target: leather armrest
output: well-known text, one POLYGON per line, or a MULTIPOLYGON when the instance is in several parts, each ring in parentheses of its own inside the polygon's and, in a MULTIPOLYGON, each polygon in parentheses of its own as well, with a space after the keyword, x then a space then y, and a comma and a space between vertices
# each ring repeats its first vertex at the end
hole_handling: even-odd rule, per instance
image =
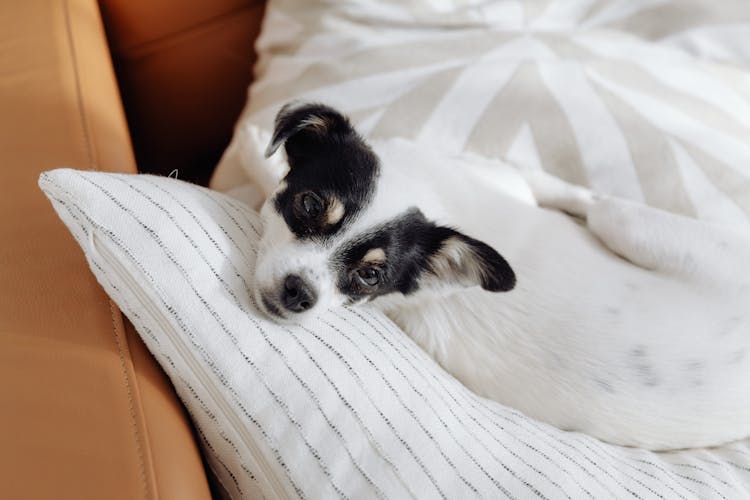
POLYGON ((107 499, 210 499, 201 459, 185 413, 161 370, 89 272, 82 253, 36 185, 39 172, 59 166, 129 172, 136 169, 96 0, 5 0, 0 3, 0 243, 0 486, 2 498, 107 499))

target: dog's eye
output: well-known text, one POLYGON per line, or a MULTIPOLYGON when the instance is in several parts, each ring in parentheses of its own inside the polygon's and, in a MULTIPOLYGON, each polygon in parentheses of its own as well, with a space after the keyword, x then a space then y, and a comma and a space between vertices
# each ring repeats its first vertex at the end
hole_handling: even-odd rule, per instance
POLYGON ((356 273, 357 277, 361 283, 368 287, 374 287, 379 283, 380 279, 380 274, 378 270, 374 268, 370 267, 357 269, 356 273))
POLYGON ((301 195, 298 200, 299 206, 303 214, 310 218, 316 218, 323 212, 323 202, 315 193, 307 192, 301 195))

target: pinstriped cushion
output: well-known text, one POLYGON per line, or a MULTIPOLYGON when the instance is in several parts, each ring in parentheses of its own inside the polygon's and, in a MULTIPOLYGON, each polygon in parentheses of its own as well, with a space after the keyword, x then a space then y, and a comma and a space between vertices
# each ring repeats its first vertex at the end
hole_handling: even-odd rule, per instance
POLYGON ((63 169, 42 174, 40 185, 85 252, 94 275, 134 325, 170 377, 195 422, 209 462, 228 491, 236 498, 398 498, 704 498, 735 499, 750 496, 750 446, 740 442, 720 449, 661 454, 603 444, 584 435, 563 432, 471 394, 430 359, 385 317, 362 309, 341 309, 325 313, 306 326, 278 326, 256 316, 249 291, 259 227, 258 215, 231 198, 177 180, 156 177, 86 172, 63 169))
MULTIPOLYGON (((305 2, 305 9, 294 0, 270 0, 258 47, 260 57, 247 106, 237 132, 250 123, 271 131, 275 112, 290 98, 321 100, 352 116, 367 137, 399 136, 425 142, 451 153, 467 151, 544 169, 571 182, 591 186, 597 190, 697 218, 747 224, 750 220, 750 6, 746 0, 535 0, 459 0, 305 2)), ((243 135, 239 132, 216 172, 213 185, 222 190, 241 180, 243 135)))

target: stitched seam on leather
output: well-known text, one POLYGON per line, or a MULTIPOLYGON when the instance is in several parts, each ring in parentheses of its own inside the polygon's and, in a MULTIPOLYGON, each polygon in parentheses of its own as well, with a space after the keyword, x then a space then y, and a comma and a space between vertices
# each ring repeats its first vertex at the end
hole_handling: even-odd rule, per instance
POLYGON ((144 498, 150 498, 145 469, 145 463, 142 446, 142 440, 139 432, 130 378, 128 374, 121 337, 118 333, 116 318, 116 310, 112 301, 109 299, 109 305, 114 335, 118 351, 123 377, 128 398, 129 413, 131 418, 131 423, 136 443, 136 447, 139 464, 139 469, 143 488, 144 498))
MULTIPOLYGON (((150 498, 145 463, 142 438, 139 432, 131 384, 126 365, 121 339, 118 334, 115 307, 110 298, 108 301, 114 336, 118 351, 123 378, 128 400, 129 412, 135 441, 139 472, 145 500, 150 498)), ((88 162, 88 167, 93 170, 98 171, 98 166, 95 160, 91 140, 88 121, 86 116, 77 55, 72 30, 69 0, 64 0, 63 11, 68 44, 73 70, 79 116, 81 123, 81 131, 88 162)))

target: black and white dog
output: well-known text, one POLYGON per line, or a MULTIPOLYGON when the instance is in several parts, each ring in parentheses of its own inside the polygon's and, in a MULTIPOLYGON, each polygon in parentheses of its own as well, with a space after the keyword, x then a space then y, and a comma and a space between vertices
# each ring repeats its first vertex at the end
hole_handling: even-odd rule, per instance
POLYGON ((267 315, 278 321, 303 321, 305 317, 335 306, 368 302, 384 311, 445 368, 472 390, 563 429, 580 430, 612 443, 658 449, 709 446, 750 436, 750 235, 734 229, 714 226, 629 202, 597 196, 540 172, 523 173, 502 163, 476 157, 447 157, 400 139, 366 144, 344 116, 325 105, 292 103, 280 110, 267 151, 252 160, 268 190, 261 212, 264 224, 255 277, 255 298, 267 315), (580 216, 585 224, 559 212, 540 208, 536 203, 580 216), (283 144, 287 160, 274 154, 283 144))

